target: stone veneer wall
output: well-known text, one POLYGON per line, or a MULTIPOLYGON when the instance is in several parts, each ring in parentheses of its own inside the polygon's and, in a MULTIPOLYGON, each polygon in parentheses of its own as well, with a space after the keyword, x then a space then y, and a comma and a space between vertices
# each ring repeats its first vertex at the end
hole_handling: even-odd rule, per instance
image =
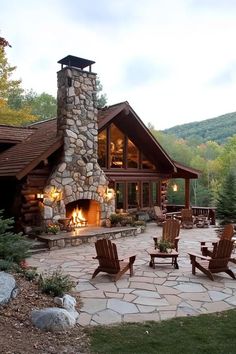
POLYGON ((97 201, 100 205, 100 218, 101 222, 107 218, 115 209, 115 200, 107 201, 105 197, 105 191, 108 185, 107 178, 97 162, 98 138, 97 110, 95 105, 96 101, 96 74, 75 68, 67 67, 58 72, 58 134, 62 134, 64 138, 64 151, 60 162, 52 174, 44 191, 47 197, 44 200, 43 216, 45 221, 49 221, 66 217, 66 205, 71 202, 81 199, 88 199, 97 201), (55 189, 61 191, 61 195, 60 200, 54 200, 51 196, 51 191, 55 189))

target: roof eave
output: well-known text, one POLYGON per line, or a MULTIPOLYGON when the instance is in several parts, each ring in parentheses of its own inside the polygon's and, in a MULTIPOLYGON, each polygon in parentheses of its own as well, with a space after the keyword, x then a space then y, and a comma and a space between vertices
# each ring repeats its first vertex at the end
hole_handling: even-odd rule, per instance
POLYGON ((40 162, 46 159, 53 153, 63 145, 63 140, 61 137, 55 141, 51 146, 35 159, 32 161, 27 165, 19 172, 16 174, 16 178, 19 180, 20 180, 36 167, 40 162))

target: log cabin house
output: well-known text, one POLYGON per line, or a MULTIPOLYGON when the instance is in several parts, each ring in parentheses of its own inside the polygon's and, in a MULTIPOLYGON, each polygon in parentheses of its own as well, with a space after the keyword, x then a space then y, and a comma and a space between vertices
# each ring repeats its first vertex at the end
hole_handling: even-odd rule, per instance
POLYGON ((72 56, 68 56, 59 61, 61 69, 58 73, 58 111, 57 118, 39 122, 23 127, 0 126, 0 209, 4 209, 7 216, 14 216, 18 224, 22 228, 35 225, 44 225, 56 220, 72 217, 72 213, 75 209, 83 211, 84 219, 91 225, 101 225, 113 212, 147 210, 158 204, 165 211, 167 202, 167 182, 172 178, 185 178, 185 206, 190 207, 190 179, 198 177, 199 171, 184 166, 171 159, 143 123, 127 101, 97 110, 96 105, 96 74, 91 71, 92 61, 72 56))

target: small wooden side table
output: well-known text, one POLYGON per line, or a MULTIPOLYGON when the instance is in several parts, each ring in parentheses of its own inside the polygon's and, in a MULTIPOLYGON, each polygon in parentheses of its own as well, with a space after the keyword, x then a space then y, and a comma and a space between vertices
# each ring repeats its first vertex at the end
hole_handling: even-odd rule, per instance
POLYGON ((148 249, 147 251, 150 256, 151 260, 150 258, 149 266, 155 269, 155 264, 169 264, 173 265, 175 269, 179 269, 179 267, 177 261, 177 260, 179 253, 173 249, 170 250, 170 252, 161 252, 157 249, 148 249), (171 258, 171 261, 169 262, 155 262, 155 258, 171 258))

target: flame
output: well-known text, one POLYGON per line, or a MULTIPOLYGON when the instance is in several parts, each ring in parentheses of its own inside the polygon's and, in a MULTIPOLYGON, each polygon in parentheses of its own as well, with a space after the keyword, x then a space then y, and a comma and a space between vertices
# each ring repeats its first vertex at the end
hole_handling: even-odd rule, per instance
POLYGON ((84 216, 81 208, 76 207, 73 211, 72 214, 71 218, 71 222, 72 226, 78 227, 85 226, 86 226, 87 222, 87 221, 84 216))

